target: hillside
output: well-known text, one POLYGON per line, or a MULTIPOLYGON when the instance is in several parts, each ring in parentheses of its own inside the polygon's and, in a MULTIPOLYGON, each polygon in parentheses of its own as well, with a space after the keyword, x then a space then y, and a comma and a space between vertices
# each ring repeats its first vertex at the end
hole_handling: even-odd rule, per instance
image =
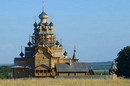
POLYGON ((3 79, 8 77, 8 74, 12 72, 11 66, 12 67, 11 65, 3 65, 1 66, 0 67, 0 78, 3 79))
POLYGON ((89 63, 89 67, 90 65, 93 69, 94 70, 109 70, 112 64, 112 62, 110 61, 106 62, 95 62, 89 63))

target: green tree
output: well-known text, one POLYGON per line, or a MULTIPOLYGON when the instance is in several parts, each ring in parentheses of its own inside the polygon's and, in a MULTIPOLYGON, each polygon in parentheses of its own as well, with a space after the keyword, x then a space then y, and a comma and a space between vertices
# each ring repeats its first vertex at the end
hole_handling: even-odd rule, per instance
POLYGON ((117 64, 117 69, 116 73, 117 75, 122 77, 122 76, 126 78, 130 78, 130 46, 126 46, 128 47, 123 47, 125 48, 121 50, 118 54, 118 56, 116 60, 117 64))
POLYGON ((0 79, 4 79, 4 77, 1 73, 0 75, 0 79))
POLYGON ((7 78, 9 73, 12 73, 12 68, 11 67, 13 66, 7 65, 3 65, 5 66, 0 66, 0 78, 7 78))

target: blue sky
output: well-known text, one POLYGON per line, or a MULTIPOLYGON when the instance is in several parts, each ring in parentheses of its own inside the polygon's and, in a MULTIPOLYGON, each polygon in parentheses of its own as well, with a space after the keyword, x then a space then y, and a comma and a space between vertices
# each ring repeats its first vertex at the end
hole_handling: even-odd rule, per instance
MULTIPOLYGON (((74 45, 76 45, 77 49, 77 55, 81 62, 94 62, 107 61, 111 61, 117 57, 117 53, 124 47, 130 45, 130 0, 44 0, 44 6, 45 12, 49 15, 47 16, 52 16, 52 20, 54 24, 54 31, 58 40, 62 39, 62 41, 64 48, 62 49, 67 50, 67 51, 70 57, 72 57, 74 45)), ((13 63, 13 61, 14 57, 18 57, 20 52, 20 48, 22 44, 22 46, 27 46, 27 43, 29 39, 29 34, 30 36, 33 32, 33 24, 35 20, 34 16, 37 16, 37 22, 39 22, 39 20, 38 15, 41 13, 42 9, 42 0, 0 0, 0 40, 0 64, 4 64, 13 63)), ((50 22, 50 18, 49 17, 48 22, 50 22)))

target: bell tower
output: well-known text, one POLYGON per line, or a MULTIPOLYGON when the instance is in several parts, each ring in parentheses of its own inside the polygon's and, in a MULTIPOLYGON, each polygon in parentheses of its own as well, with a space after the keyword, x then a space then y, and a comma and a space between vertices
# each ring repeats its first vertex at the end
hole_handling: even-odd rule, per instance
MULTIPOLYGON (((48 23, 47 21, 48 17, 48 16, 43 9, 42 11, 39 15, 40 22, 39 23, 35 21, 33 25, 34 26, 34 30, 33 34, 29 37, 29 42, 26 44, 29 46, 25 47, 25 52, 21 52, 23 51, 21 49, 20 57, 14 59, 15 67, 13 70, 15 72, 14 75, 16 77, 27 77, 32 76, 36 77, 51 76, 56 74, 55 68, 55 64, 58 63, 70 63, 72 59, 69 57, 68 56, 66 50, 63 54, 62 43, 57 40, 56 39, 55 35, 53 31, 54 31, 54 25, 52 21, 48 23), (20 72, 23 71, 25 72, 20 72)), ((77 62, 76 55, 75 53, 72 60, 77 62)), ((75 52, 76 54, 76 49, 75 52)))

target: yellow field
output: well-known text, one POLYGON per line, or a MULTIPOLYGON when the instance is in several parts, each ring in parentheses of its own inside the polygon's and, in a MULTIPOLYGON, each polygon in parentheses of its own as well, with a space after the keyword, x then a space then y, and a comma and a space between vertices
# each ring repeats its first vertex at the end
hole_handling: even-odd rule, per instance
POLYGON ((25 79, 9 80, 0 80, 0 86, 130 86, 130 80, 126 79, 114 79, 116 80, 108 79, 53 79, 48 78, 44 79, 25 79))

